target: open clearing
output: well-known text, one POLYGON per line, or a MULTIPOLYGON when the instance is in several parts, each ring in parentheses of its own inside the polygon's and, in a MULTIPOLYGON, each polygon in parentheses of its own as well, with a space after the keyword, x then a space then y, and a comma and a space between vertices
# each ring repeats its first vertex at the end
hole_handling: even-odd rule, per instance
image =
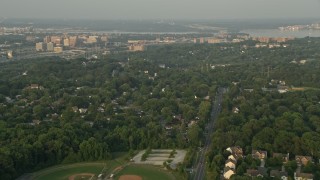
POLYGON ((139 176, 133 175, 123 175, 121 176, 120 176, 119 180, 141 180, 143 179, 139 176))
POLYGON ((105 166, 105 163, 80 163, 78 164, 74 164, 70 165, 60 166, 49 168, 38 172, 33 175, 32 179, 39 180, 55 180, 59 179, 64 180, 68 180, 73 177, 74 180, 79 179, 78 175, 83 174, 84 179, 90 179, 92 175, 98 175, 102 170, 105 166), (89 176, 90 174, 90 178, 88 178, 89 176))
POLYGON ((288 90, 290 91, 305 91, 309 90, 318 91, 320 90, 320 88, 308 87, 293 87, 288 90))
POLYGON ((55 166, 44 169, 31 174, 31 175, 27 174, 26 176, 21 176, 20 179, 27 180, 58 180, 56 179, 63 180, 69 180, 69 178, 73 176, 74 180, 78 180, 79 179, 84 180, 91 175, 95 175, 91 178, 87 179, 96 180, 98 176, 102 171, 106 174, 111 174, 116 167, 120 167, 128 162, 125 160, 127 152, 115 152, 117 153, 113 153, 113 155, 114 159, 112 160, 93 162, 86 162, 70 164, 67 164, 55 166), (84 175, 82 176, 78 176, 82 174, 84 175))
POLYGON ((133 164, 128 166, 127 166, 117 174, 115 179, 122 180, 121 177, 121 176, 126 175, 133 175, 141 177, 144 180, 174 180, 175 178, 171 173, 167 171, 154 166, 142 165, 133 164))
POLYGON ((70 178, 67 179, 72 180, 88 180, 92 179, 95 175, 94 174, 86 173, 82 173, 80 174, 76 174, 68 177, 70 178))
MULTIPOLYGON (((126 180, 126 179, 130 178, 130 180, 160 180, 164 179, 169 180, 180 179, 179 176, 171 172, 158 167, 148 165, 138 164, 133 164, 125 160, 125 153, 120 153, 118 158, 104 162, 87 162, 55 166, 41 170, 37 172, 31 174, 21 179, 26 180, 83 180, 97 180, 99 174, 103 173, 103 179, 111 176, 109 175, 114 174, 114 179, 126 180), (123 177, 120 179, 121 175, 123 177)), ((160 154, 159 157, 163 156, 163 154, 168 154, 164 156, 169 156, 168 152, 157 152, 160 154)))

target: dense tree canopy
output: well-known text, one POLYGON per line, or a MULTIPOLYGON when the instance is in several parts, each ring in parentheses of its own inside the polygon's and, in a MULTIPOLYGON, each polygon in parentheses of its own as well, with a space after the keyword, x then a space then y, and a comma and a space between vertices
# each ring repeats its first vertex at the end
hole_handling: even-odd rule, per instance
MULTIPOLYGON (((150 46, 147 51, 131 53, 126 52, 111 54, 106 59, 94 60, 77 59, 69 61, 57 58, 48 58, 0 63, 0 179, 13 179, 21 174, 56 164, 109 159, 112 152, 149 148, 189 148, 186 166, 190 167, 197 148, 203 141, 204 124, 210 117, 211 103, 218 87, 224 87, 229 90, 224 96, 221 115, 215 123, 215 131, 212 137, 213 142, 207 157, 208 177, 217 178, 223 165, 224 149, 229 146, 238 145, 244 148, 245 152, 250 152, 254 148, 266 150, 270 153, 274 152, 289 153, 293 155, 309 155, 315 158, 320 158, 319 149, 320 117, 320 70, 319 38, 306 38, 288 42, 287 48, 254 48, 251 41, 233 44, 186 44, 159 46, 150 46), (280 81, 285 81, 290 91, 282 94, 276 91, 280 81), (306 64, 301 64, 299 60, 306 60, 306 64), (236 107, 240 112, 235 113, 236 107)), ((237 171, 241 176, 246 169, 258 163, 246 158, 239 165, 237 171)), ((289 164, 286 169, 295 169, 289 164)), ((314 167, 306 167, 307 172, 314 167)), ((270 162, 270 164, 277 164, 275 160, 270 162)))

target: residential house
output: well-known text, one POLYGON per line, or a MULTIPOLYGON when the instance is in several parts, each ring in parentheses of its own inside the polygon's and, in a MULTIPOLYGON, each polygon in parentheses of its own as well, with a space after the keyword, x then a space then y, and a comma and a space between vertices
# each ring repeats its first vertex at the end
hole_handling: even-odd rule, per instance
POLYGON ((230 167, 228 168, 235 169, 236 167, 236 161, 229 159, 225 162, 225 167, 230 167))
POLYGON ((238 156, 231 154, 233 155, 229 155, 228 158, 228 159, 234 161, 236 161, 240 158, 238 156))
POLYGON ((165 128, 167 130, 172 130, 173 128, 173 126, 171 125, 166 125, 165 128))
POLYGON ((40 86, 37 84, 31 84, 30 89, 39 89, 40 86))
POLYGON ((247 169, 246 175, 250 176, 251 177, 266 177, 268 175, 267 172, 267 168, 259 167, 257 168, 259 169, 247 169))
POLYGON ((305 173, 294 173, 294 179, 297 180, 313 180, 314 176, 313 174, 305 173))
POLYGON ((241 82, 237 82, 233 81, 232 83, 233 85, 237 85, 241 82))
POLYGON ((233 113, 238 114, 240 112, 239 108, 235 107, 234 107, 232 111, 233 113))
POLYGON ((38 125, 42 122, 39 120, 33 120, 32 123, 33 121, 34 125, 38 125))
POLYGON ((238 146, 233 146, 235 147, 230 147, 225 150, 229 152, 232 154, 228 156, 228 160, 225 162, 225 166, 224 173, 223 175, 225 179, 230 179, 231 176, 235 174, 236 164, 236 163, 238 159, 243 157, 243 153, 242 148, 238 146))
POLYGON ((85 108, 81 108, 80 107, 79 112, 82 114, 87 112, 87 109, 85 108))
POLYGON ((284 93, 288 92, 288 88, 289 90, 288 86, 280 85, 279 86, 278 84, 277 89, 279 93, 284 93))
POLYGON ((273 158, 281 158, 283 162, 283 163, 287 163, 289 160, 289 153, 285 154, 279 153, 273 153, 273 158))
POLYGON ((308 162, 313 162, 313 161, 312 157, 308 156, 301 156, 297 155, 295 158, 296 161, 298 165, 307 165, 308 162))
POLYGON ((32 122, 31 123, 27 123, 33 126, 39 125, 41 122, 40 120, 32 120, 32 122))
POLYGON ((245 91, 250 92, 250 93, 254 91, 254 89, 242 89, 245 91))
POLYGON ((228 151, 232 154, 238 156, 238 157, 242 157, 243 156, 243 152, 242 148, 238 146, 233 146, 235 147, 230 147, 226 149, 228 151))
POLYGON ((284 171, 275 170, 271 170, 270 173, 270 177, 271 177, 283 180, 288 180, 288 173, 284 171))
POLYGON ((263 159, 266 159, 267 157, 267 151, 256 150, 252 150, 252 157, 256 159, 261 159, 259 160, 263 159))
POLYGON ((102 107, 100 107, 96 110, 102 113, 105 112, 104 108, 102 107))
POLYGON ((73 112, 78 112, 78 110, 79 110, 77 106, 73 106, 72 108, 73 112))
POLYGON ((198 122, 194 121, 196 120, 191 120, 188 124, 188 126, 189 128, 198 122))
POLYGON ((229 178, 230 180, 231 176, 235 174, 235 170, 228 167, 227 166, 224 170, 224 172, 223 177, 228 180, 229 178))
POLYGON ((257 169, 247 169, 246 174, 247 176, 254 177, 262 177, 264 176, 260 173, 259 172, 257 169))

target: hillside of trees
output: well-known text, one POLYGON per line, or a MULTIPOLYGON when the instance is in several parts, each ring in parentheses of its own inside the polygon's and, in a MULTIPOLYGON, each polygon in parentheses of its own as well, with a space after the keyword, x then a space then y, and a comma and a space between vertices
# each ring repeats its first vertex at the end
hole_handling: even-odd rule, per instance
POLYGON ((194 152, 203 140, 204 125, 210 115, 211 103, 218 87, 224 87, 230 89, 224 98, 222 113, 215 125, 212 147, 207 157, 208 174, 219 174, 225 148, 236 145, 242 147, 245 152, 250 152, 253 147, 271 152, 309 155, 317 159, 319 158, 319 140, 320 90, 320 57, 319 50, 320 38, 306 38, 288 42, 288 48, 255 48, 252 41, 234 44, 219 44, 215 45, 201 44, 187 44, 159 46, 150 46, 146 52, 110 54, 106 59, 94 60, 78 59, 69 61, 57 58, 47 58, 0 63, 0 179, 13 179, 24 173, 32 172, 56 164, 110 159, 113 152, 136 150, 148 148, 190 148, 184 167, 188 167, 194 159, 194 152), (272 80, 285 81, 290 91, 283 94, 273 91, 276 87, 272 80), (239 108, 239 114, 232 113, 235 107, 239 108), (273 89, 269 92, 263 91, 262 88, 273 89), (291 90, 294 88, 304 88, 299 91, 291 90), (253 89, 250 93, 244 89, 253 89), (306 60, 304 64, 298 62, 306 60))

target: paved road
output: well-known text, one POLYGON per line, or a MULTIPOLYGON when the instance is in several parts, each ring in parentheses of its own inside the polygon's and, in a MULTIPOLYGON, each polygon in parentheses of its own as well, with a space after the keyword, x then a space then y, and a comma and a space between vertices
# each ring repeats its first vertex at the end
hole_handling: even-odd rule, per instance
POLYGON ((206 129, 208 132, 205 137, 205 143, 203 149, 200 151, 198 156, 199 156, 198 160, 194 166, 195 168, 195 173, 192 179, 195 180, 203 180, 205 176, 205 155, 209 148, 210 148, 211 142, 211 137, 213 132, 214 124, 215 119, 217 118, 221 109, 222 96, 225 90, 223 88, 219 88, 214 101, 213 102, 210 121, 207 123, 206 128, 206 129))

